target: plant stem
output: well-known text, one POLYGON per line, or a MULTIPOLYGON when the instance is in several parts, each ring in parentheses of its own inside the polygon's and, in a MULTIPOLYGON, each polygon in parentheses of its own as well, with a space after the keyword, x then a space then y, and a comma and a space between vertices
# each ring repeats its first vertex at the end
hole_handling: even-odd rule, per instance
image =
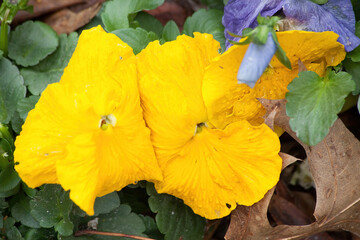
POLYGON ((3 20, 1 24, 0 41, 0 49, 3 53, 4 56, 7 56, 8 48, 8 26, 9 28, 7 21, 8 13, 9 15, 10 11, 8 8, 5 13, 4 19, 3 20))
POLYGON ((14 140, 12 136, 9 131, 8 127, 5 125, 0 123, 0 138, 2 138, 6 140, 9 144, 13 151, 14 149, 15 151, 14 140))
POLYGON ((6 168, 10 163, 9 162, 5 157, 1 156, 0 157, 0 170, 2 170, 6 168))

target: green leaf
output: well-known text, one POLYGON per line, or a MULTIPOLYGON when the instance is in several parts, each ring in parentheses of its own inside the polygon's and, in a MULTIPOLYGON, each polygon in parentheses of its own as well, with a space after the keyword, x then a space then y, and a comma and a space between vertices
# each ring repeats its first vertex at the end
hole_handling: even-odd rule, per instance
POLYGON ((18 193, 20 189, 20 185, 19 183, 16 187, 8 191, 2 192, 0 192, 0 198, 9 197, 14 195, 18 193))
POLYGON ((13 226, 11 228, 7 229, 6 234, 8 240, 22 240, 24 239, 21 234, 19 230, 18 231, 17 227, 13 226))
POLYGON ((360 62, 360 46, 359 46, 352 51, 347 54, 347 57, 352 58, 350 59, 354 62, 360 62))
POLYGON ((345 59, 343 62, 343 64, 346 70, 352 77, 352 78, 356 84, 356 88, 355 89, 352 93, 354 95, 358 95, 360 92, 360 62, 354 62, 349 59, 345 59))
MULTIPOLYGON (((146 230, 144 223, 140 217, 136 214, 131 212, 131 207, 122 203, 118 208, 111 212, 107 214, 103 214, 99 216, 98 225, 98 231, 113 232, 126 234, 140 236, 146 236, 142 233, 146 230)), ((112 237, 107 238, 110 240, 115 239, 113 240, 117 240, 120 238, 112 237)), ((128 239, 127 237, 123 239, 128 239)))
POLYGON ((4 223, 3 222, 3 216, 1 212, 0 213, 0 228, 3 228, 4 223))
MULTIPOLYGON (((127 204, 131 207, 132 211, 132 212, 140 214, 151 211, 150 210, 147 201, 144 201, 144 199, 147 200, 148 196, 145 189, 146 185, 144 187, 135 187, 135 188, 130 185, 125 188, 124 188, 119 192, 119 196, 121 200, 122 204, 127 204)), ((134 186, 138 186, 142 183, 140 182, 134 186)))
POLYGON ((142 219, 145 225, 146 229, 144 233, 150 238, 157 239, 157 240, 164 239, 164 235, 161 233, 160 232, 157 226, 155 221, 153 217, 147 216, 139 215, 142 219))
POLYGON ((228 39, 228 40, 231 44, 238 45, 246 45, 250 43, 251 43, 252 39, 253 38, 248 37, 246 40, 239 42, 238 42, 231 40, 228 39))
POLYGON ((360 18, 360 1, 356 0, 351 0, 353 7, 354 12, 355 14, 356 20, 358 20, 359 22, 360 18))
POLYGON ((201 9, 196 12, 190 17, 187 18, 184 24, 184 28, 183 33, 190 36, 193 36, 193 32, 209 33, 214 35, 214 33, 222 33, 222 35, 217 35, 217 36, 216 40, 220 42, 223 49, 223 47, 225 42, 224 31, 224 27, 222 24, 222 20, 223 12, 219 10, 215 9, 205 10, 206 9, 201 9))
POLYGON ((152 41, 157 40, 157 36, 156 34, 152 32, 148 32, 143 29, 139 28, 135 29, 131 28, 125 28, 127 29, 122 29, 111 32, 116 35, 123 41, 133 48, 134 54, 137 54, 143 49, 152 41))
POLYGON ((5 198, 0 198, 0 212, 4 210, 9 207, 9 205, 7 201, 6 202, 5 198))
POLYGON ((3 231, 5 231, 7 239, 10 240, 23 240, 23 239, 19 230, 14 226, 15 222, 15 219, 11 217, 8 217, 4 222, 4 227, 3 231))
POLYGON ((345 72, 336 73, 331 71, 323 78, 319 77, 315 72, 308 71, 304 72, 300 72, 299 77, 294 79, 288 86, 289 91, 286 95, 287 102, 286 107, 287 114, 290 118, 289 124, 292 129, 303 142, 311 146, 315 145, 321 141, 327 134, 330 128, 337 119, 337 113, 339 113, 343 106, 347 95, 355 89, 355 84, 351 77, 351 75, 345 72))
POLYGON ((11 32, 8 50, 8 55, 11 59, 15 60, 17 64, 25 67, 30 66, 36 65, 39 61, 43 59, 50 54, 55 51, 58 45, 58 37, 55 31, 49 26, 42 22, 36 21, 37 22, 28 21, 18 26, 13 32, 11 32))
MULTIPOLYGON (((348 53, 347 52, 347 57, 352 58, 350 59, 354 62, 360 62, 360 46, 359 46, 352 51, 348 53)), ((359 38, 360 36, 360 21, 359 21, 357 22, 356 23, 356 29, 355 33, 359 38)), ((360 7, 360 4, 359 5, 360 7)))
MULTIPOLYGON (((24 236, 26 233, 30 228, 26 226, 19 223, 20 224, 16 224, 17 227, 22 236, 24 236)), ((16 196, 15 198, 17 198, 16 196)))
POLYGON ((360 20, 356 22, 355 27, 355 35, 360 38, 360 20))
POLYGON ((94 206, 94 210, 95 214, 94 215, 96 216, 100 214, 104 214, 108 213, 112 211, 120 206, 120 200, 116 191, 111 193, 106 195, 105 196, 96 198, 94 206))
POLYGON ((242 35, 244 36, 248 36, 252 35, 253 32, 254 34, 255 30, 256 29, 248 28, 244 28, 242 31, 242 35))
POLYGON ((0 171, 6 168, 10 165, 10 163, 13 159, 13 149, 9 142, 5 139, 0 139, 0 171))
POLYGON ((158 38, 159 38, 162 36, 163 26, 159 20, 158 20, 153 16, 148 13, 144 12, 139 12, 136 16, 134 20, 134 21, 138 22, 139 26, 143 29, 149 32, 153 32, 157 34, 158 38))
POLYGON ((13 116, 11 120, 11 126, 15 133, 16 132, 18 135, 21 132, 22 126, 24 122, 24 121, 20 116, 18 112, 16 111, 13 116))
MULTIPOLYGON (((246 35, 243 35, 245 34, 239 35, 235 34, 227 30, 227 33, 231 36, 237 38, 241 38, 246 35)), ((243 31, 244 33, 245 29, 249 29, 247 28, 246 27, 243 31)))
POLYGON ((286 55, 286 53, 282 48, 279 43, 275 32, 276 31, 272 30, 272 36, 275 43, 277 47, 277 51, 276 51, 275 55, 280 62, 286 67, 289 69, 292 69, 291 63, 289 59, 286 55))
POLYGON ((224 1, 222 0, 201 0, 202 3, 206 5, 210 8, 222 9, 221 10, 224 8, 224 1))
POLYGON ((22 190, 24 191, 27 196, 31 197, 31 198, 35 196, 38 190, 36 189, 31 188, 27 186, 23 181, 22 183, 22 190))
POLYGON ((7 167, 0 172, 0 191, 1 193, 8 192, 17 188, 20 184, 20 179, 12 164, 9 164, 7 167))
POLYGON ((73 224, 69 219, 69 215, 73 205, 72 201, 69 198, 69 193, 64 191, 59 185, 45 185, 42 190, 38 191, 35 197, 30 201, 31 215, 39 222, 41 227, 48 228, 55 227, 55 230, 59 232, 59 234, 66 236, 71 235, 73 230, 73 224))
POLYGON ((39 222, 36 221, 30 214, 30 198, 28 197, 22 196, 19 201, 14 204, 11 208, 11 213, 12 215, 16 220, 21 222, 22 224, 31 228, 40 228, 39 222))
POLYGON ((256 44, 260 45, 264 45, 267 41, 268 37, 268 35, 271 29, 266 25, 259 25, 256 29, 256 34, 254 34, 253 42, 256 44))
POLYGON ((19 111, 19 116, 24 120, 25 120, 28 114, 28 112, 34 108, 36 103, 37 103, 40 97, 41 96, 32 95, 32 96, 25 98, 21 99, 18 103, 17 108, 18 113, 19 111))
POLYGON ((68 236, 72 235, 74 227, 73 223, 71 222, 69 218, 63 218, 63 219, 56 223, 54 226, 55 231, 59 233, 59 234, 64 236, 68 236))
POLYGON ((292 69, 290 60, 289 59, 286 55, 285 51, 279 46, 275 54, 275 55, 277 58, 283 65, 289 69, 292 69))
POLYGON ((176 239, 191 240, 202 239, 203 237, 205 226, 205 219, 195 214, 194 213, 191 208, 184 204, 182 200, 166 194, 158 194, 155 189, 152 183, 148 183, 147 187, 147 191, 150 196, 149 200, 149 204, 150 208, 156 215, 156 222, 159 229, 161 233, 165 234, 165 240, 176 239))
POLYGON ((153 9, 162 4, 165 0, 112 0, 105 3, 104 10, 101 16, 103 22, 107 31, 111 32, 115 30, 126 28, 130 28, 128 16, 131 14, 138 12, 142 10, 148 10, 153 9))
POLYGON ((328 2, 328 0, 310 0, 313 2, 320 5, 324 4, 328 2))
POLYGON ((24 85, 24 81, 18 70, 16 66, 11 63, 10 61, 3 57, 0 61, 0 119, 0 123, 5 123, 5 124, 9 123, 13 116, 16 110, 18 102, 25 97, 26 89, 24 85))
POLYGON ((221 48, 225 50, 225 45, 224 26, 222 25, 222 21, 223 11, 215 9, 205 10, 206 9, 201 9, 197 11, 191 16, 187 18, 184 24, 184 28, 183 33, 192 37, 194 32, 207 33, 213 34, 215 39, 220 42, 221 48))
POLYGON ((68 35, 64 34, 59 36, 59 46, 55 52, 47 57, 37 65, 33 67, 28 68, 24 68, 21 70, 21 74, 24 78, 25 83, 28 87, 29 91, 34 95, 38 95, 45 89, 48 84, 53 83, 59 81, 63 73, 64 68, 67 66, 70 59, 74 51, 77 44, 78 37, 77 33, 72 33, 68 35))
POLYGON ((11 149, 11 151, 15 149, 14 142, 14 140, 12 136, 9 131, 8 127, 0 123, 0 138, 1 138, 6 141, 9 145, 9 148, 2 148, 9 152, 11 149))
POLYGON ((42 228, 40 229, 29 229, 26 233, 24 237, 25 240, 47 240, 56 239, 56 235, 54 231, 51 229, 46 229, 42 228))
POLYGON ((176 23, 172 20, 165 25, 165 26, 163 30, 162 37, 165 41, 171 41, 175 40, 178 35, 180 35, 180 32, 176 23))

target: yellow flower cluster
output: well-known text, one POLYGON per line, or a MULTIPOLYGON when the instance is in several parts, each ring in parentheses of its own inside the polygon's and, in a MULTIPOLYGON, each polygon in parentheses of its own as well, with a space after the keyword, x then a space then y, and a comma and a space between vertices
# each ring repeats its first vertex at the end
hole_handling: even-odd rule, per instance
POLYGON ((194 38, 182 35, 177 40, 160 45, 157 40, 151 43, 135 57, 129 46, 114 35, 106 32, 99 26, 82 32, 75 51, 59 83, 48 85, 35 108, 29 113, 20 135, 16 140, 15 162, 17 171, 25 183, 34 188, 46 183, 55 183, 70 191, 70 198, 83 210, 92 216, 95 198, 123 188, 127 185, 140 180, 153 181, 158 193, 168 193, 180 198, 198 214, 209 219, 220 218, 229 214, 238 204, 251 205, 261 199, 267 191, 275 185, 279 178, 282 162, 279 156, 280 144, 277 135, 263 123, 261 117, 265 111, 255 97, 284 98, 287 84, 297 75, 297 62, 300 58, 308 69, 323 73, 326 67, 338 64, 345 55, 342 45, 336 42, 337 35, 333 33, 312 33, 293 31, 278 34, 280 43, 289 56, 293 67, 292 71, 283 67, 275 58, 270 67, 252 90, 244 84, 238 85, 236 79, 237 70, 246 51, 246 46, 235 46, 223 55, 218 54, 219 44, 211 35, 196 33, 194 38), (315 40, 318 44, 310 43, 315 40))

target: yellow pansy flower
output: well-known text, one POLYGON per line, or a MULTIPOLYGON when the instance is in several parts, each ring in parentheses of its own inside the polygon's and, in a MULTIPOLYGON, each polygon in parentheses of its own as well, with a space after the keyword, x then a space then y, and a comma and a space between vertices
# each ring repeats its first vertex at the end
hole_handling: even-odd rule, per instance
POLYGON ((30 111, 20 134, 17 138, 15 143, 16 149, 14 154, 15 162, 19 163, 15 167, 23 181, 30 187, 34 188, 46 183, 59 183, 66 190, 70 190, 70 198, 83 210, 90 215, 95 214, 93 209, 95 198, 123 188, 127 185, 140 180, 162 180, 161 171, 157 163, 150 139, 150 131, 144 124, 137 83, 136 60, 131 48, 114 35, 107 33, 100 26, 82 32, 75 51, 59 83, 50 84, 44 91, 34 109, 30 111))
POLYGON ((205 77, 208 80, 204 82, 203 90, 212 94, 204 94, 205 105, 211 110, 207 113, 215 126, 219 128, 223 128, 236 119, 242 118, 244 114, 250 111, 253 124, 258 124, 262 122, 260 118, 265 111, 255 98, 278 99, 284 98, 287 91, 287 85, 299 74, 299 60, 303 63, 308 70, 313 71, 323 77, 328 66, 336 66, 343 60, 346 54, 344 47, 341 43, 337 42, 338 36, 335 32, 320 32, 294 31, 277 32, 277 35, 280 45, 286 53, 292 65, 292 71, 279 62, 277 58, 273 57, 268 67, 252 89, 245 84, 238 84, 236 77, 237 72, 244 56, 248 46, 240 45, 233 46, 211 63, 205 77))
MULTIPOLYGON (((179 36, 177 40, 160 45, 158 41, 150 43, 137 57, 140 94, 145 120, 151 131, 151 138, 160 167, 164 177, 164 181, 155 181, 155 187, 158 192, 171 194, 184 200, 184 203, 191 207, 195 213, 210 219, 220 218, 227 215, 235 208, 237 204, 250 205, 260 200, 268 190, 276 184, 279 178, 282 162, 279 156, 280 144, 277 135, 268 127, 264 124, 252 125, 247 120, 251 121, 258 116, 250 111, 243 111, 241 117, 231 122, 224 128, 214 128, 215 124, 209 118, 208 112, 213 111, 206 106, 205 97, 214 93, 203 89, 203 85, 209 80, 208 73, 211 69, 212 63, 218 56, 219 43, 213 39, 212 35, 195 33, 195 37, 179 36)), ((253 102, 244 100, 244 105, 249 104, 248 108, 253 108, 253 102)), ((224 81, 219 75, 215 81, 224 81)), ((228 105, 225 95, 223 104, 228 105)), ((236 70, 233 77, 236 78, 236 70)))

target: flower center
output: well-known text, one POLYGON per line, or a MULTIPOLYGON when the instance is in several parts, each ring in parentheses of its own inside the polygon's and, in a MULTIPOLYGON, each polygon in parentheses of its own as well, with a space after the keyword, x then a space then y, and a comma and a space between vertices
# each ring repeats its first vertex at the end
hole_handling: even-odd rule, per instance
POLYGON ((108 115, 102 116, 99 123, 99 128, 103 129, 101 130, 105 130, 110 126, 108 125, 112 125, 114 127, 116 124, 116 117, 114 115, 110 114, 108 115))
POLYGON ((201 132, 203 127, 205 127, 203 126, 207 127, 206 123, 202 122, 200 124, 199 122, 196 126, 194 135, 195 135, 201 132))

